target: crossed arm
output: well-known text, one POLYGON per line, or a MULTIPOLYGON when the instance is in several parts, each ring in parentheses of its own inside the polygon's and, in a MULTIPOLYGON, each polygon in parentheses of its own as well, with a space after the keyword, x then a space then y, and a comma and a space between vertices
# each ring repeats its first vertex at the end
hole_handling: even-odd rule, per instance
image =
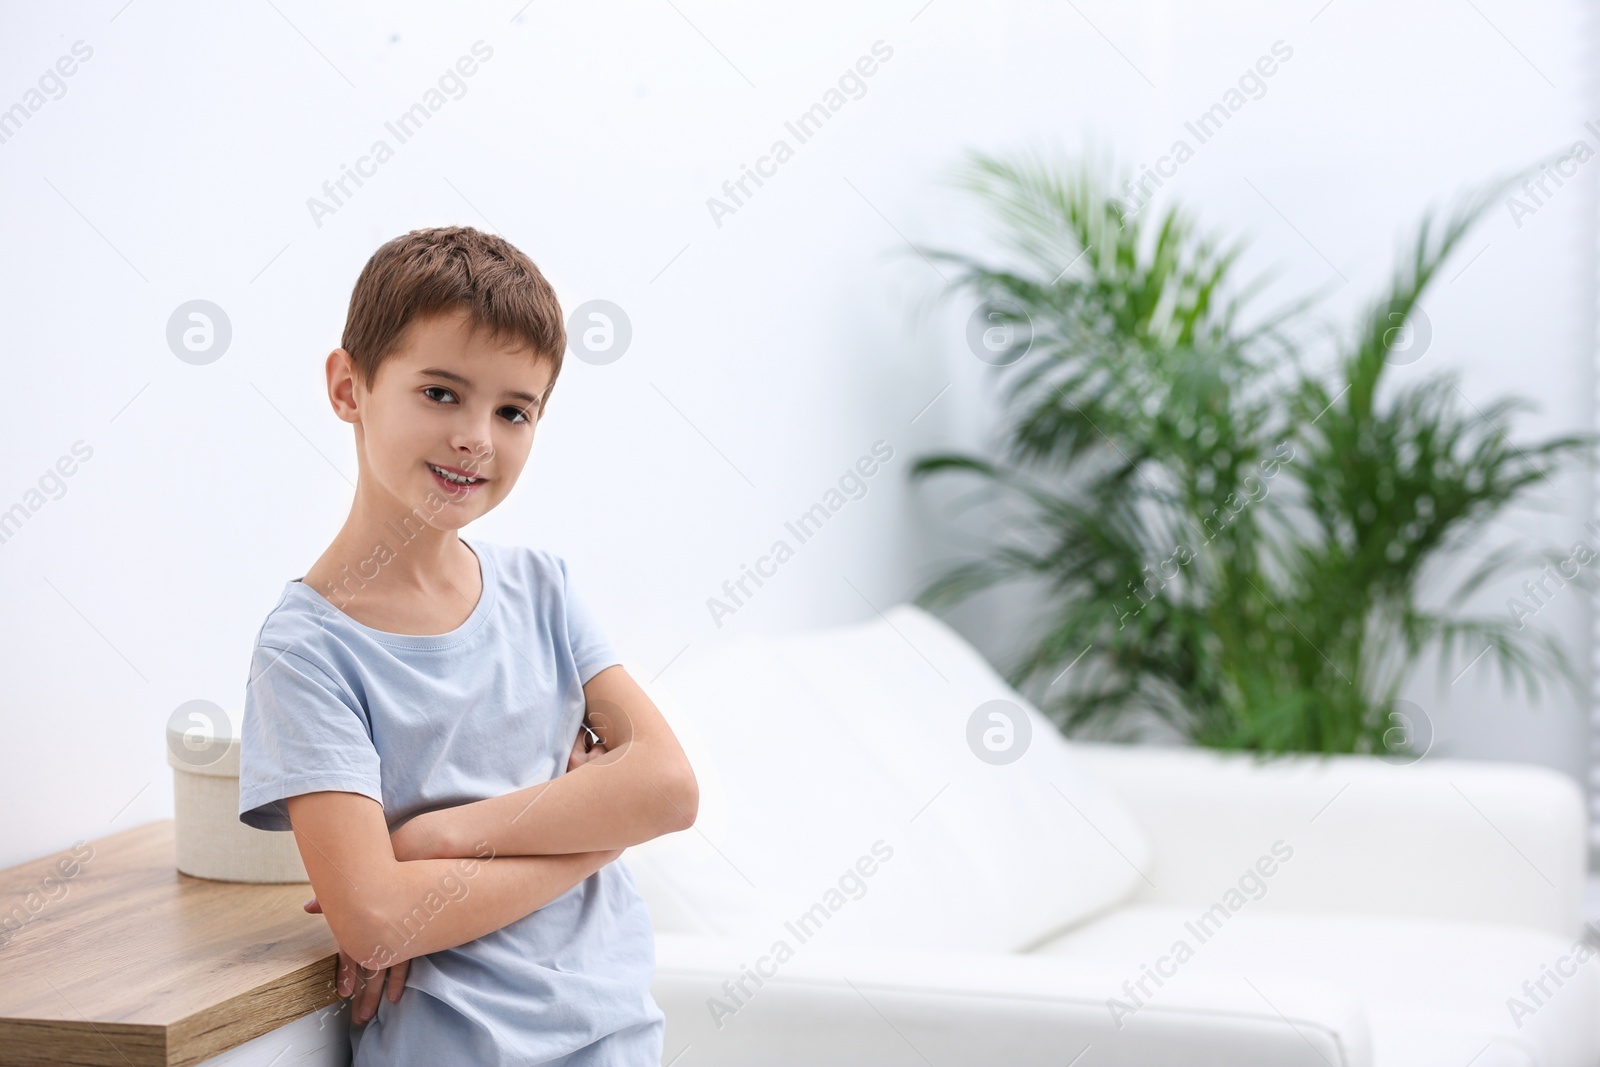
POLYGON ((348 792, 316 792, 287 799, 288 813, 318 904, 346 958, 374 971, 471 941, 542 908, 621 854, 624 848, 691 826, 697 814, 698 792, 691 766, 657 707, 619 664, 598 672, 584 688, 589 719, 606 749, 549 781, 501 796, 417 816, 390 835, 381 806, 371 798, 348 792))
POLYGON ((420 859, 468 856, 485 843, 497 855, 540 856, 620 849, 689 827, 694 821, 698 797, 693 771, 658 709, 620 665, 601 670, 585 688, 588 722, 600 736, 606 750, 569 773, 506 795, 419 815, 394 832, 397 858, 420 859))

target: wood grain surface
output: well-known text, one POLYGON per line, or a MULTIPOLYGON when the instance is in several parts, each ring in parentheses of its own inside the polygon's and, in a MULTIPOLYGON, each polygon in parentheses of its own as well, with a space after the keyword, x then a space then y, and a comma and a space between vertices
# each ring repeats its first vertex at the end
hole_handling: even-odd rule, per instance
POLYGON ((338 947, 323 917, 301 910, 312 891, 309 884, 262 885, 220 882, 186 876, 175 869, 174 821, 162 820, 74 846, 62 852, 0 871, 0 1067, 90 1065, 182 1067, 202 1061, 340 1000, 334 988, 338 947))

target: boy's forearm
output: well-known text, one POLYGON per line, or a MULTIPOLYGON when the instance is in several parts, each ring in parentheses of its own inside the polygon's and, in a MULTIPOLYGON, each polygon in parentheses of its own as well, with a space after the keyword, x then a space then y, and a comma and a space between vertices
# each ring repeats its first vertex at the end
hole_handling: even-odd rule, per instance
POLYGON ((588 851, 555 856, 496 855, 481 845, 471 857, 395 862, 389 882, 378 895, 363 936, 365 957, 359 961, 369 967, 387 967, 408 959, 464 944, 527 916, 555 900, 621 854, 621 849, 588 851))
POLYGON ((692 774, 665 760, 658 761, 631 741, 547 782, 499 796, 435 812, 434 850, 450 854, 466 851, 469 843, 485 842, 499 856, 541 856, 626 848, 687 827, 693 822, 692 774))

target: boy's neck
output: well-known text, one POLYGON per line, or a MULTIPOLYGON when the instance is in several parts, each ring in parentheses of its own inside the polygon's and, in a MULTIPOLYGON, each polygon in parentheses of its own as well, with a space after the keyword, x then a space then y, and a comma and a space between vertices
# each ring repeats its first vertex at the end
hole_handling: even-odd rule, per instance
POLYGON ((372 627, 399 633, 443 633, 455 628, 468 618, 482 595, 481 567, 475 553, 463 542, 456 530, 418 529, 414 517, 405 525, 362 523, 353 512, 331 544, 300 580, 354 619, 372 627))

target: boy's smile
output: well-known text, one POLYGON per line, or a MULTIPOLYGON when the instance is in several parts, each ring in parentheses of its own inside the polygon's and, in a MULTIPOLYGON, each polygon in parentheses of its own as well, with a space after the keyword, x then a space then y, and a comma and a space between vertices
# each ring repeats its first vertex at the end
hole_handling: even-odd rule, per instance
POLYGON ((480 485, 487 479, 482 476, 474 478, 461 469, 452 466, 428 463, 429 467, 443 487, 448 491, 468 492, 480 485))

